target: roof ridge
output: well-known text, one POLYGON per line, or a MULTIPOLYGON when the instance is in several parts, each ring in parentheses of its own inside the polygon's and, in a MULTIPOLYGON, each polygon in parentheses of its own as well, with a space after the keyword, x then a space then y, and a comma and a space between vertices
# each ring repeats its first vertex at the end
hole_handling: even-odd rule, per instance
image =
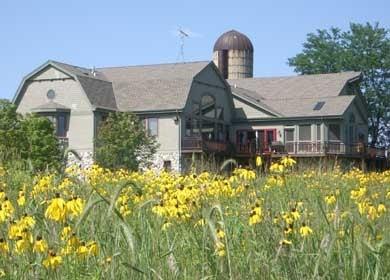
POLYGON ((315 99, 320 100, 324 98, 325 99, 333 98, 348 97, 354 97, 357 95, 338 95, 336 96, 328 95, 326 96, 322 96, 318 97, 314 96, 315 97, 297 97, 291 98, 293 97, 279 98, 265 98, 262 100, 288 100, 305 99, 315 99))
POLYGON ((129 68, 144 67, 159 66, 170 65, 174 66, 177 65, 181 65, 201 63, 210 63, 213 61, 209 60, 198 60, 200 61, 182 62, 172 62, 164 63, 146 64, 133 65, 117 66, 99 67, 94 68, 97 70, 105 69, 124 68, 129 68))
POLYGON ((250 78, 232 79, 228 79, 228 82, 240 81, 247 80, 258 80, 262 79, 266 80, 267 79, 286 78, 301 78, 319 76, 324 76, 337 75, 349 73, 356 73, 356 76, 360 75, 361 72, 357 71, 344 71, 340 72, 329 73, 311 74, 294 75, 278 76, 274 76, 256 77, 250 78))

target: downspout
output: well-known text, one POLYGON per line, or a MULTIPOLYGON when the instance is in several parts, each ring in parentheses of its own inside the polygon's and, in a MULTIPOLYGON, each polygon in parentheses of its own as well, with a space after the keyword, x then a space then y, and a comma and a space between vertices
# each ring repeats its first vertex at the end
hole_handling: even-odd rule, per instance
POLYGON ((181 127, 182 123, 181 116, 180 117, 177 111, 178 123, 179 127, 178 128, 179 138, 178 136, 179 157, 179 169, 178 167, 180 174, 182 170, 182 151, 181 146, 182 142, 181 139, 182 141, 181 127))

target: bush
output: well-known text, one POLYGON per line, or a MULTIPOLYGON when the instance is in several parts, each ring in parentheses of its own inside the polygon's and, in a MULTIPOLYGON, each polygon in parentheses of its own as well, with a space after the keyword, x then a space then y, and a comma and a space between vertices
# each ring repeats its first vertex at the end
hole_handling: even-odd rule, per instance
POLYGON ((34 115, 27 115, 22 121, 22 127, 25 137, 25 148, 23 152, 24 158, 29 160, 35 170, 43 170, 47 168, 59 168, 62 156, 57 137, 55 136, 54 129, 52 122, 47 118, 34 115))
POLYGON ((100 125, 96 141, 95 157, 96 163, 104 167, 112 169, 125 168, 131 170, 136 170, 141 166, 147 166, 151 159, 157 148, 157 143, 154 137, 150 137, 148 136, 144 127, 138 118, 134 114, 126 112, 116 112, 110 114, 106 120, 100 125))
POLYGON ((0 100, 0 163, 7 166, 14 166, 18 164, 26 165, 28 163, 32 165, 33 169, 39 171, 48 168, 59 168, 61 159, 61 152, 59 148, 58 141, 54 133, 54 128, 52 123, 46 118, 33 115, 22 116, 16 112, 16 106, 7 100, 0 100))

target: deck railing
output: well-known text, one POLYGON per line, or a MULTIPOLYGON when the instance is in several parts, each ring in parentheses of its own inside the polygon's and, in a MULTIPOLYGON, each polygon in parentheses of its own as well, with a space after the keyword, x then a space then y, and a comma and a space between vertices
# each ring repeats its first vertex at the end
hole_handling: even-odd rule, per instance
POLYGON ((227 151, 227 143, 225 142, 206 140, 202 139, 199 137, 184 137, 182 141, 182 147, 181 147, 183 151, 195 151, 216 152, 223 152, 227 151))
POLYGON ((236 150, 237 154, 245 155, 262 154, 266 154, 271 152, 275 154, 286 154, 302 156, 321 155, 339 155, 356 156, 379 157, 385 157, 385 149, 369 147, 361 143, 351 144, 347 145, 341 142, 335 141, 322 142, 316 141, 301 141, 299 142, 288 142, 284 144, 272 145, 256 145, 255 143, 241 144, 236 144, 236 150))

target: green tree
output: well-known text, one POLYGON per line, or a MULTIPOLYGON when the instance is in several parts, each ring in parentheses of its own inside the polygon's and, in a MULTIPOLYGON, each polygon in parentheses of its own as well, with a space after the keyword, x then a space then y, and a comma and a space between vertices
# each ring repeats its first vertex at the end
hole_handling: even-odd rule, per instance
POLYGON ((157 143, 154 137, 147 136, 144 126, 134 114, 126 112, 117 112, 113 113, 110 113, 108 117, 99 127, 98 133, 96 141, 95 159, 98 164, 104 167, 112 169, 125 168, 132 170, 136 170, 142 165, 148 165, 157 148, 157 143))
POLYGON ((288 59, 288 64, 294 68, 295 72, 302 74, 312 74, 329 73, 345 71, 361 71, 363 74, 363 79, 361 85, 362 92, 368 104, 369 118, 369 130, 371 145, 388 145, 390 141, 390 30, 385 28, 379 27, 378 23, 371 25, 370 23, 362 24, 350 23, 350 30, 342 32, 339 28, 331 28, 328 30, 317 30, 317 33, 308 33, 307 40, 303 45, 303 51, 292 58, 288 59))
POLYGON ((60 167, 62 156, 58 140, 54 132, 54 127, 52 123, 49 119, 35 115, 27 115, 21 122, 22 127, 25 138, 25 145, 23 153, 26 160, 30 160, 34 170, 57 169, 60 167))
POLYGON ((9 101, 4 99, 0 99, 0 161, 4 163, 10 161, 11 159, 22 158, 21 152, 23 147, 25 143, 23 135, 23 131, 21 127, 20 121, 22 117, 16 111, 16 107, 9 101))

